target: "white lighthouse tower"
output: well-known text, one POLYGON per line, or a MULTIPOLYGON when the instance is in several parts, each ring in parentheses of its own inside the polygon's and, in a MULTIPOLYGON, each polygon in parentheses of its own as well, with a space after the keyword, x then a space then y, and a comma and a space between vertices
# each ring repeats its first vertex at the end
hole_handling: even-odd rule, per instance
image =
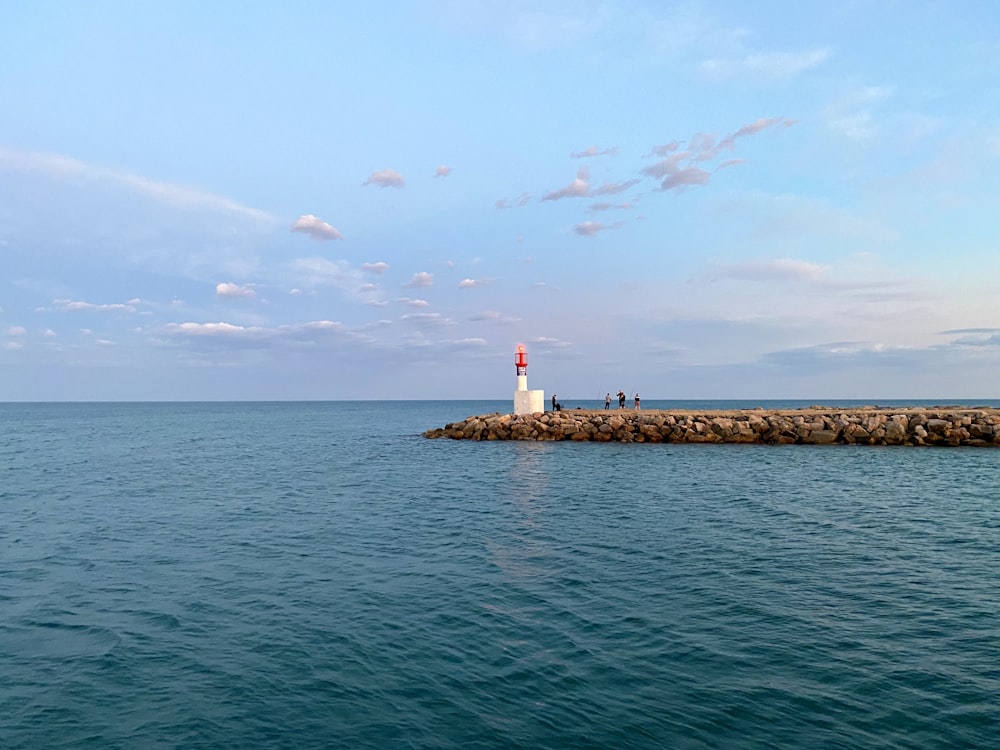
POLYGON ((514 407, 514 414, 528 414, 544 411, 544 390, 527 390, 527 358, 524 344, 518 344, 515 355, 515 362, 517 378, 517 387, 514 393, 513 403, 514 407))

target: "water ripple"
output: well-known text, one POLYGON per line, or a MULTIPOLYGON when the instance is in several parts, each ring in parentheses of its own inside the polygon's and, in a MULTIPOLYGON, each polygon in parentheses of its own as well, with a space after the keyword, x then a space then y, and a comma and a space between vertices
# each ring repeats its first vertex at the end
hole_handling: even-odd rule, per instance
POLYGON ((0 747, 75 747, 745 748, 754 747, 904 748, 991 747, 999 735, 1000 559, 996 556, 1000 481, 992 451, 815 450, 799 446, 644 446, 426 441, 416 437, 423 426, 449 422, 432 408, 391 405, 39 405, 7 416, 21 424, 1 439, 0 542, 0 747))

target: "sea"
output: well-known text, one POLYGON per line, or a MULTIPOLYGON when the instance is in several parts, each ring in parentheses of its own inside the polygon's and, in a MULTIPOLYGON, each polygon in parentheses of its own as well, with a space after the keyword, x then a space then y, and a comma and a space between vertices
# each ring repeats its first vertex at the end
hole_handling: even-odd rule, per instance
MULTIPOLYGON (((483 748, 1000 748, 1000 450, 985 448, 628 444, 427 440, 420 433, 475 414, 511 410, 506 401, 457 401, 0 404, 0 748, 483 748)), ((813 402, 649 401, 645 408, 805 407, 813 402)), ((564 407, 604 405, 568 399, 564 407)))

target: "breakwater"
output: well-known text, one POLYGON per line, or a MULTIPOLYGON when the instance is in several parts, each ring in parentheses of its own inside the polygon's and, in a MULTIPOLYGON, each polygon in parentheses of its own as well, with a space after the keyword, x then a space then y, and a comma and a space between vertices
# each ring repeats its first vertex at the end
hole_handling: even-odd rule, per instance
POLYGON ((738 443, 827 445, 831 444, 1000 447, 1000 409, 990 408, 939 407, 881 408, 876 406, 845 409, 816 406, 803 409, 767 410, 688 411, 684 410, 621 411, 575 410, 518 415, 497 413, 470 417, 423 433, 424 437, 478 440, 513 440, 660 443, 738 443))

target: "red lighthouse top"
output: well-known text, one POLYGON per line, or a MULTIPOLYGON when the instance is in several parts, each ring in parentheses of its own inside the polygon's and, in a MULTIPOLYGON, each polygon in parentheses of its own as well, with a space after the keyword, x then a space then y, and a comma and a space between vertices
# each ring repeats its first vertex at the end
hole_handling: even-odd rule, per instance
POLYGON ((527 363, 527 359, 524 345, 520 344, 517 347, 515 357, 515 361, 517 376, 526 375, 527 363))

